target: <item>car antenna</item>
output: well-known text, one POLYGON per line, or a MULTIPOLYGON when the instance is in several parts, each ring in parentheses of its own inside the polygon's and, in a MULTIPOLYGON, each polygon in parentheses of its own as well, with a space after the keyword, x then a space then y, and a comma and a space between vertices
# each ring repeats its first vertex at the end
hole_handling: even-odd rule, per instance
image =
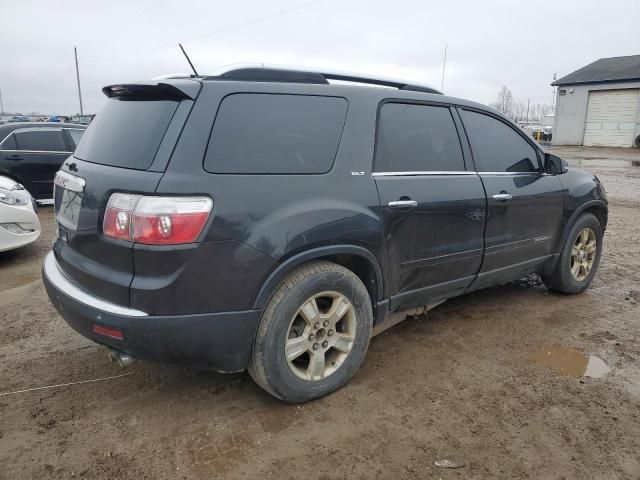
POLYGON ((182 45, 179 42, 179 46, 187 60, 196 77, 198 76, 198 74, 194 66, 186 52, 182 45))

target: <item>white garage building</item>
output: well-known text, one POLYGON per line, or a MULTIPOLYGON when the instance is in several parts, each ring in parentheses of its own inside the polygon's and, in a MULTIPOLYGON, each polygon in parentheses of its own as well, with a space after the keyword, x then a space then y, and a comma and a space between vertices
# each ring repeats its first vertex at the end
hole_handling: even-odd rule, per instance
POLYGON ((556 109, 553 137, 553 145, 576 145, 625 147, 640 146, 640 55, 619 57, 602 58, 556 81, 552 85, 557 86, 556 109))

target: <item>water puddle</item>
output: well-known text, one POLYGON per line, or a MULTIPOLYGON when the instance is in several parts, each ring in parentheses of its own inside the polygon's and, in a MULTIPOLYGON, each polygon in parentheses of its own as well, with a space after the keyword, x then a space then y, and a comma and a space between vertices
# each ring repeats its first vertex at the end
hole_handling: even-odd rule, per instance
POLYGON ((529 355, 529 360, 536 363, 552 369, 561 374, 579 377, 583 376, 597 378, 602 378, 611 370, 603 360, 598 357, 584 354, 581 349, 559 345, 545 346, 539 350, 534 352, 529 355))

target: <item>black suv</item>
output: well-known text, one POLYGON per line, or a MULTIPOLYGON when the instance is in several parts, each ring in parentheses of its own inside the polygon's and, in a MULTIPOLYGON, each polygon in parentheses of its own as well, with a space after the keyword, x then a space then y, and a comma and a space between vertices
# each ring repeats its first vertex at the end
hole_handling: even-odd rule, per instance
POLYGON ((391 313, 428 308, 445 299, 538 272, 548 287, 562 293, 577 293, 588 287, 598 266, 607 219, 607 199, 601 183, 593 175, 568 168, 563 160, 546 153, 515 124, 486 106, 440 94, 431 88, 400 82, 327 73, 243 67, 210 77, 177 78, 104 87, 108 102, 56 176, 55 207, 59 236, 44 263, 43 279, 50 298, 62 317, 79 333, 113 350, 120 357, 186 363, 229 373, 248 369, 255 381, 274 396, 292 403, 317 398, 345 385, 362 362, 372 335, 398 316, 391 313))
POLYGON ((54 176, 63 162, 74 150, 86 128, 86 125, 40 122, 23 122, 0 125, 0 175, 8 176, 24 186, 36 200, 43 201, 51 200, 52 196, 54 176))

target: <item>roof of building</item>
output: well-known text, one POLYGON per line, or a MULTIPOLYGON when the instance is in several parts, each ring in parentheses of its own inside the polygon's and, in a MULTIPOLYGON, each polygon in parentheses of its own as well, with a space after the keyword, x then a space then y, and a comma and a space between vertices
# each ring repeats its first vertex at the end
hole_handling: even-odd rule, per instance
POLYGON ((552 83, 552 85, 587 84, 594 83, 620 82, 625 81, 640 80, 640 55, 602 58, 557 80, 552 83))

